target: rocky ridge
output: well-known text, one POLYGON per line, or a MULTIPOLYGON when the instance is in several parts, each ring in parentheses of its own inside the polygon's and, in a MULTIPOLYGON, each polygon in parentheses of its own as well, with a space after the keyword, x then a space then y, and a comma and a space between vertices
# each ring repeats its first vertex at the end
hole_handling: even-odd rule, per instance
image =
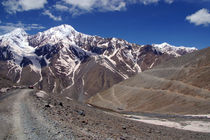
POLYGON ((76 99, 80 101, 83 101, 99 92, 104 90, 119 82, 145 70, 150 69, 162 61, 196 51, 196 48, 176 47, 165 43, 158 45, 139 45, 125 41, 125 40, 114 38, 104 38, 96 36, 92 36, 81 33, 77 31, 70 25, 61 25, 33 35, 28 35, 24 30, 19 28, 7 34, 0 36, 0 65, 2 66, 0 69, 0 74, 5 76, 9 80, 18 85, 33 85, 40 89, 53 93, 59 93, 76 99))

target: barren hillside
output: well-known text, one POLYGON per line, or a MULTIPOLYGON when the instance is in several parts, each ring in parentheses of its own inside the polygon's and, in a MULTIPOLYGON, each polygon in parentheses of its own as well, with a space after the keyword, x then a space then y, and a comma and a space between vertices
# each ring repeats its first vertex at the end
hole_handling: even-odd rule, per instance
POLYGON ((99 93, 95 96, 89 99, 88 103, 99 107, 111 109, 117 111, 142 112, 148 112, 178 114, 210 114, 210 69, 209 71, 210 63, 210 48, 206 48, 206 49, 190 54, 185 55, 181 57, 168 61, 158 66, 151 70, 146 71, 120 83, 115 85, 109 89, 103 92, 99 93))

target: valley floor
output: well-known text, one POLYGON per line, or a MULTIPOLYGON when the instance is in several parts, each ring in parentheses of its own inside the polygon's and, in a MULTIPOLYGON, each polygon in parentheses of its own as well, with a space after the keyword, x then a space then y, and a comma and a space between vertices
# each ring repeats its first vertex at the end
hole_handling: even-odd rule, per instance
POLYGON ((191 121, 210 122, 209 118, 205 117, 177 116, 150 114, 128 114, 132 116, 124 116, 118 113, 106 110, 103 110, 86 105, 82 105, 66 97, 59 98, 47 95, 49 97, 42 96, 42 94, 36 94, 33 90, 25 89, 20 89, 11 91, 4 95, 0 95, 0 139, 16 139, 20 140, 29 139, 51 140, 56 139, 88 139, 113 140, 117 139, 121 140, 128 139, 176 139, 210 139, 210 131, 208 134, 208 127, 203 132, 196 132, 166 127, 158 125, 148 124, 156 119, 164 121, 172 121, 177 123, 182 122, 191 121), (143 121, 144 119, 138 116, 144 116, 149 122, 143 121))

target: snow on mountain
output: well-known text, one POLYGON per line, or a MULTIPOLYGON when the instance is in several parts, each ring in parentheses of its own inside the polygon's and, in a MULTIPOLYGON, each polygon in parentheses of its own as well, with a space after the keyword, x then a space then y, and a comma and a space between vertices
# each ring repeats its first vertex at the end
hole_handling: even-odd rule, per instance
MULTIPOLYGON (((10 70, 8 73, 13 70, 19 73, 19 75, 21 75, 22 69, 21 67, 25 66, 29 64, 30 64, 31 69, 36 72, 41 74, 41 68, 37 55, 34 53, 36 48, 29 46, 28 37, 27 33, 22 29, 21 28, 17 28, 11 32, 4 35, 0 36, 0 46, 3 48, 5 48, 11 53, 6 55, 10 55, 10 61, 8 61, 8 65, 10 66, 10 70)), ((17 82, 18 83, 20 82, 21 76, 17 82)), ((6 53, 5 51, 4 53, 6 53)))
POLYGON ((171 45, 167 43, 164 43, 160 44, 153 44, 152 46, 158 51, 162 53, 166 53, 172 55, 176 57, 183 55, 187 53, 190 53, 197 50, 195 47, 186 47, 182 46, 178 47, 171 45))
MULTIPOLYGON (((49 47, 59 43, 62 43, 65 47, 74 46, 74 51, 78 51, 81 53, 82 52, 91 55, 96 54, 101 55, 102 53, 104 57, 108 59, 114 64, 117 63, 111 58, 116 55, 120 56, 119 53, 123 51, 122 55, 131 61, 136 62, 136 57, 131 53, 135 50, 127 49, 131 44, 126 41, 113 38, 109 40, 95 36, 91 36, 80 33, 75 30, 72 26, 66 24, 51 28, 43 32, 39 32, 38 34, 30 36, 22 29, 18 28, 10 33, 0 36, 0 46, 5 46, 3 47, 9 46, 11 51, 13 52, 15 62, 20 65, 21 61, 22 61, 23 57, 37 57, 34 53, 36 49, 43 46, 48 45, 49 47), (86 46, 90 46, 89 48, 86 46)), ((179 47, 172 46, 166 43, 160 44, 154 44, 152 45, 158 52, 170 54, 177 57, 183 55, 183 54, 192 52, 198 49, 195 48, 179 47)), ((121 62, 124 59, 119 58, 121 62)), ((36 64, 35 59, 33 64, 36 64)), ((139 48, 136 50, 139 51, 139 48)), ((48 48, 51 49, 53 48, 48 48)), ((134 52, 137 53, 139 52, 134 52)))
POLYGON ((23 58, 23 56, 27 55, 31 55, 34 51, 35 50, 34 48, 29 46, 28 43, 28 39, 27 41, 28 36, 26 32, 22 29, 20 28, 18 28, 16 29, 10 33, 6 34, 2 36, 0 36, 0 46, 8 47, 6 46, 8 46, 12 52, 14 56, 13 57, 15 58, 13 58, 15 62, 16 62, 19 66, 23 58))
POLYGON ((24 30, 19 28, 7 34, 0 36, 0 60, 8 62, 8 68, 10 73, 12 72, 17 73, 13 79, 17 83, 22 80, 26 83, 30 83, 30 80, 24 80, 21 73, 26 73, 30 76, 31 70, 22 70, 27 66, 38 75, 39 79, 35 78, 32 84, 39 85, 39 88, 49 92, 63 92, 66 90, 74 90, 71 88, 76 88, 75 91, 83 93, 88 93, 88 96, 102 89, 105 89, 122 80, 126 79, 135 74, 151 68, 164 60, 180 56, 184 54, 192 52, 196 50, 195 48, 177 47, 165 43, 161 44, 145 45, 139 45, 131 43, 121 39, 113 38, 104 38, 96 36, 92 36, 81 33, 77 31, 70 25, 62 25, 48 29, 44 32, 40 32, 34 35, 28 35, 24 30), (89 86, 85 85, 82 87, 73 87, 76 85, 80 85, 82 81, 77 77, 82 77, 84 84, 91 79, 96 82, 89 86), (94 86, 89 90, 90 86, 101 83, 97 88, 94 86), (92 79, 97 73, 96 79, 92 79), (95 70, 95 74, 91 72, 95 70), (77 91, 77 89, 81 89, 81 91, 77 91), (88 75, 84 75, 88 73, 88 75))
POLYGON ((29 39, 31 43, 37 47, 39 47, 47 44, 52 45, 63 42, 61 43, 65 44, 70 45, 75 45, 75 42, 77 38, 77 36, 82 35, 83 37, 83 38, 88 36, 80 33, 75 30, 72 26, 64 24, 56 27, 51 28, 43 32, 39 32, 38 34, 30 36, 29 39))
POLYGON ((14 62, 18 65, 22 65, 21 64, 24 58, 26 58, 32 61, 32 67, 34 71, 40 71, 40 65, 38 61, 38 59, 35 53, 35 48, 30 46, 28 40, 28 36, 26 32, 22 29, 20 28, 18 28, 16 29, 10 33, 6 34, 2 36, 0 36, 0 46, 7 47, 12 53, 14 62))

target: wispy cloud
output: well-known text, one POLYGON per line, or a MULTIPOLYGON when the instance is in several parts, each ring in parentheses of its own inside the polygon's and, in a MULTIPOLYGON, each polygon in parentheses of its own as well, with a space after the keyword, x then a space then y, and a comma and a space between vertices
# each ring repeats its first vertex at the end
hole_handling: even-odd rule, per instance
POLYGON ((58 3, 57 2, 54 6, 55 9, 61 11, 68 11, 70 9, 66 6, 58 3))
POLYGON ((68 7, 70 14, 75 15, 79 15, 85 13, 96 11, 104 12, 107 11, 120 11, 125 9, 126 8, 126 4, 125 0, 61 0, 63 1, 59 2, 59 6, 55 8, 58 10, 60 10, 60 6, 62 5, 63 6, 68 7))
POLYGON ((11 14, 14 13, 18 12, 27 11, 31 10, 44 8, 44 6, 47 2, 47 0, 4 0, 2 3, 2 4, 5 8, 7 12, 11 14))
POLYGON ((174 1, 175 0, 165 0, 166 3, 172 4, 174 1))
MULTIPOLYGON (((57 8, 55 9, 61 11, 66 11, 70 12, 70 14, 74 16, 76 15, 80 15, 86 13, 95 12, 99 11, 100 12, 115 11, 119 11, 126 10, 127 6, 133 4, 142 4, 147 5, 155 3, 157 3, 162 0, 64 0, 57 2, 57 4, 53 7, 57 8)), ((168 3, 173 0, 166 0, 167 2, 168 3)))
POLYGON ((56 21, 61 21, 62 20, 61 16, 57 17, 50 12, 49 10, 45 10, 43 13, 43 15, 45 15, 50 16, 48 17, 56 21))
POLYGON ((4 34, 10 32, 15 29, 18 28, 22 28, 26 31, 35 30, 45 29, 43 28, 46 28, 38 24, 24 24, 21 22, 17 22, 19 23, 2 23, 0 26, 0 34, 4 34))
POLYGON ((189 22, 194 24, 198 26, 199 25, 204 25, 206 26, 210 24, 210 13, 208 9, 203 8, 203 9, 200 10, 193 14, 186 17, 186 20, 190 21, 189 22))
POLYGON ((162 0, 128 0, 128 3, 142 3, 146 5, 154 3, 157 3, 162 0))

